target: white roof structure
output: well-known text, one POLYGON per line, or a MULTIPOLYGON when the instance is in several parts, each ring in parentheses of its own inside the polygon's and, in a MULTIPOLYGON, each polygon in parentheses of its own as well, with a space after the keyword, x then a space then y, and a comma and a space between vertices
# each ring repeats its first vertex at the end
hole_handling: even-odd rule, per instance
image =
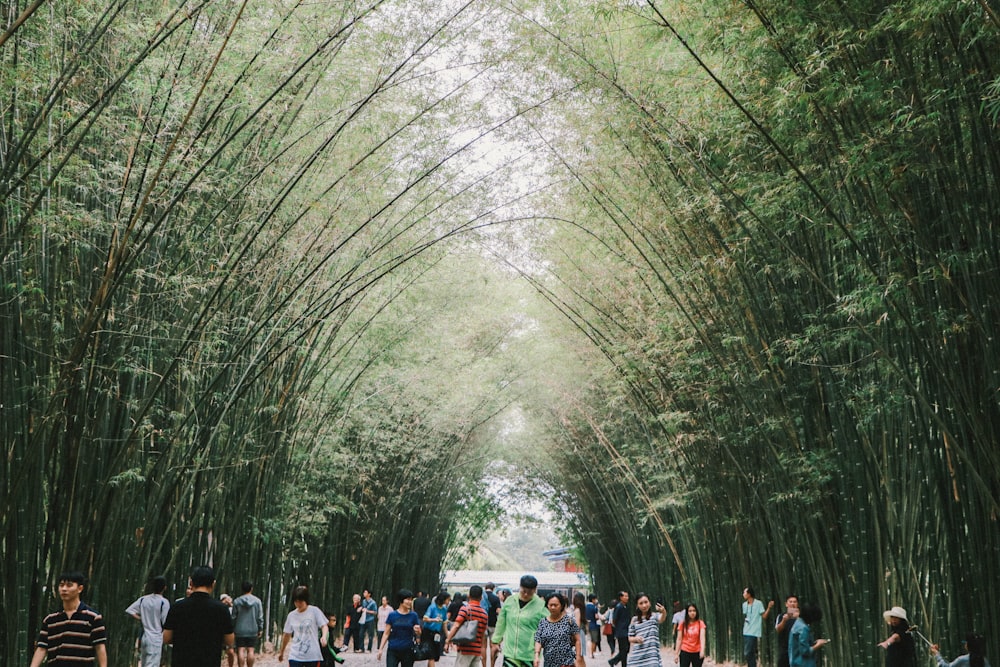
POLYGON ((495 583, 497 589, 506 588, 514 592, 518 591, 521 575, 532 574, 539 582, 538 588, 543 590, 556 589, 575 589, 586 590, 590 588, 590 578, 586 573, 568 572, 528 571, 464 570, 449 570, 444 572, 442 585, 460 588, 477 584, 482 585, 488 582, 495 583))

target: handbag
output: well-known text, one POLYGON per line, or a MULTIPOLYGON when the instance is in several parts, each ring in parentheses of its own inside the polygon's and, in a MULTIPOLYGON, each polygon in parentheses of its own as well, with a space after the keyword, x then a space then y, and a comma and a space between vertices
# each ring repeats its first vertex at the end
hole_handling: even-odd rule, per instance
POLYGON ((602 626, 602 634, 608 636, 612 636, 614 629, 612 623, 605 622, 602 626))
POLYGON ((434 646, 430 643, 414 643, 411 648, 411 654, 414 662, 421 661, 425 661, 434 658, 434 646))
POLYGON ((474 643, 477 640, 479 620, 475 619, 468 619, 460 625, 452 637, 451 642, 456 645, 466 645, 474 643))

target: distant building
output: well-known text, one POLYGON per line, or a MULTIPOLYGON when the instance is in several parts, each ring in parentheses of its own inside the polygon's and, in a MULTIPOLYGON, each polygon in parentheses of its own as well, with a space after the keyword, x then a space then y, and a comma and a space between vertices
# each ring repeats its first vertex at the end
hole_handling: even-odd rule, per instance
POLYGON ((529 574, 535 576, 539 583, 538 594, 543 596, 552 592, 557 592, 571 597, 577 591, 586 593, 592 589, 589 575, 583 572, 573 571, 549 572, 528 571, 454 570, 444 571, 442 586, 451 591, 466 589, 474 584, 482 585, 492 581, 498 589, 507 588, 516 595, 519 588, 519 582, 522 575, 529 574))
POLYGON ((542 555, 546 557, 552 563, 554 568, 557 572, 580 573, 585 573, 584 567, 574 559, 569 548, 562 547, 553 550, 545 551, 542 555))

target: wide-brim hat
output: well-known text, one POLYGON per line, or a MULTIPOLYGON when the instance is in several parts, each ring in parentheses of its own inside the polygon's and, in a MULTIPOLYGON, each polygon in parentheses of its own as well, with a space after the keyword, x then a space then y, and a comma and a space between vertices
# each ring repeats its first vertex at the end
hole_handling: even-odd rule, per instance
POLYGON ((888 610, 883 613, 884 619, 888 622, 891 617, 895 617, 907 622, 908 623, 907 615, 905 609, 895 606, 888 610))

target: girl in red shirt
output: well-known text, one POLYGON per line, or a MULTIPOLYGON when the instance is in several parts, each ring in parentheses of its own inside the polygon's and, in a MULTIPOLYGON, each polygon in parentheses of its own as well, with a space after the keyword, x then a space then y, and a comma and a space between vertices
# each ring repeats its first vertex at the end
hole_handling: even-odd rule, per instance
POLYGON ((705 657, 706 637, 706 623, 701 619, 696 605, 692 603, 687 606, 684 622, 679 625, 675 653, 675 661, 683 667, 701 667, 705 657))

